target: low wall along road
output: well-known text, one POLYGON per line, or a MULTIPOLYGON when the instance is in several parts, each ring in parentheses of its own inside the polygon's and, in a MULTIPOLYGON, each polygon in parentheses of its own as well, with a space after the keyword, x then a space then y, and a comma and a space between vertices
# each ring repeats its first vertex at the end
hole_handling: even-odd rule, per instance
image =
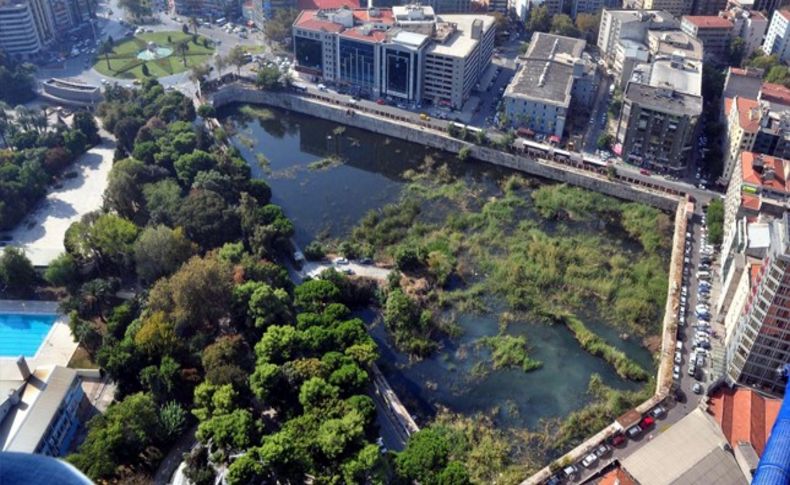
MULTIPOLYGON (((261 91, 248 84, 238 83, 224 86, 211 96, 215 108, 236 103, 262 104, 293 111, 455 153, 467 146, 473 159, 517 170, 536 176, 582 187, 622 199, 648 204, 662 210, 675 212, 674 234, 669 272, 669 288, 663 322, 662 341, 655 395, 635 408, 642 415, 670 396, 673 383, 672 374, 682 273, 685 237, 688 220, 685 194, 639 180, 607 174, 606 169, 590 167, 574 161, 534 156, 528 152, 526 156, 477 145, 450 137, 441 127, 428 122, 415 123, 410 119, 375 110, 362 111, 357 107, 342 106, 336 99, 313 94, 296 95, 291 93, 261 91)), ((615 421, 559 459, 563 463, 574 463, 611 435, 622 429, 615 421)), ((537 485, 552 476, 548 466, 524 481, 521 485, 537 485)), ((401 421, 408 435, 417 429, 410 418, 401 421)), ((408 417, 406 410, 400 406, 399 410, 408 417)))

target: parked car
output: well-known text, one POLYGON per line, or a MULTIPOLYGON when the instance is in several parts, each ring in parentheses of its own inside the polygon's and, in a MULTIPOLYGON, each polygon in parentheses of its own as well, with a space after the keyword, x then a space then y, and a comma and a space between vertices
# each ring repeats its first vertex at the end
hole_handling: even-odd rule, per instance
POLYGON ((616 447, 621 445, 625 443, 627 439, 625 435, 623 433, 619 432, 614 434, 614 435, 610 437, 609 441, 611 445, 616 447))
POLYGON ((586 468, 590 468, 597 462, 598 458, 594 453, 591 453, 584 457, 584 458, 581 463, 586 468))
POLYGON ((655 425, 655 419, 651 416, 647 416, 643 417, 639 425, 642 430, 647 430, 651 428, 655 425))
POLYGON ((566 478, 567 479, 571 479, 577 476, 578 474, 578 468, 574 465, 569 465, 563 469, 563 474, 566 478))
POLYGON ((610 448, 606 443, 602 443, 595 449, 595 453, 598 458, 602 458, 606 455, 612 450, 610 448))
POLYGON ((643 431, 641 427, 637 424, 630 427, 627 431, 627 435, 632 439, 638 437, 642 432, 643 431))
POLYGON ((695 382, 692 388, 692 391, 696 394, 700 394, 703 392, 703 388, 701 384, 697 382, 695 382))
POLYGON ((681 364, 682 362, 682 352, 677 351, 675 354, 674 360, 675 364, 681 364))
POLYGON ((639 173, 646 176, 650 176, 652 175, 651 171, 648 170, 644 168, 643 168, 641 169, 640 169, 639 173))
POLYGON ((337 257, 339 258, 335 258, 332 262, 336 265, 346 265, 349 263, 347 258, 343 257, 337 257))
POLYGON ((661 406, 657 406, 650 411, 650 415, 655 419, 658 419, 666 415, 666 410, 661 406))

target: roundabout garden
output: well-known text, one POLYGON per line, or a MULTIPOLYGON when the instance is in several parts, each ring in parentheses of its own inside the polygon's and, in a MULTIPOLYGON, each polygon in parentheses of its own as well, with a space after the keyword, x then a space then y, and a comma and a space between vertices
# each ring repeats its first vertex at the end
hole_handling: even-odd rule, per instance
POLYGON ((214 53, 213 43, 205 37, 182 32, 166 31, 143 33, 114 44, 111 51, 100 52, 93 67, 102 74, 111 77, 131 79, 131 78, 142 79, 149 77, 157 78, 180 73, 188 70, 195 66, 206 63, 214 53))

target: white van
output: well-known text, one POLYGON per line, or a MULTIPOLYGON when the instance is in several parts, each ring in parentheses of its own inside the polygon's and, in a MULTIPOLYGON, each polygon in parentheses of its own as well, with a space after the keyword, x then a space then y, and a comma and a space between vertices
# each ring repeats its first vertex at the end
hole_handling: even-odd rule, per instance
POLYGON ((676 344, 676 350, 681 351, 682 351, 683 346, 683 342, 679 341, 677 341, 676 344))

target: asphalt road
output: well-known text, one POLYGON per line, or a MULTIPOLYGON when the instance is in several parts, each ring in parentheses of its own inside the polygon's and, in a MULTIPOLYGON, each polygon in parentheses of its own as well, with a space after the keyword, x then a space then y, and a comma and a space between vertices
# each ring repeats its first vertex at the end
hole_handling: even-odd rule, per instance
POLYGON ((610 100, 609 91, 609 87, 612 83, 612 79, 608 76, 603 75, 599 85, 591 113, 590 121, 584 139, 584 151, 590 153, 595 153, 597 149, 597 140, 604 129, 606 125, 601 123, 601 116, 605 114, 608 118, 608 109, 610 100))

